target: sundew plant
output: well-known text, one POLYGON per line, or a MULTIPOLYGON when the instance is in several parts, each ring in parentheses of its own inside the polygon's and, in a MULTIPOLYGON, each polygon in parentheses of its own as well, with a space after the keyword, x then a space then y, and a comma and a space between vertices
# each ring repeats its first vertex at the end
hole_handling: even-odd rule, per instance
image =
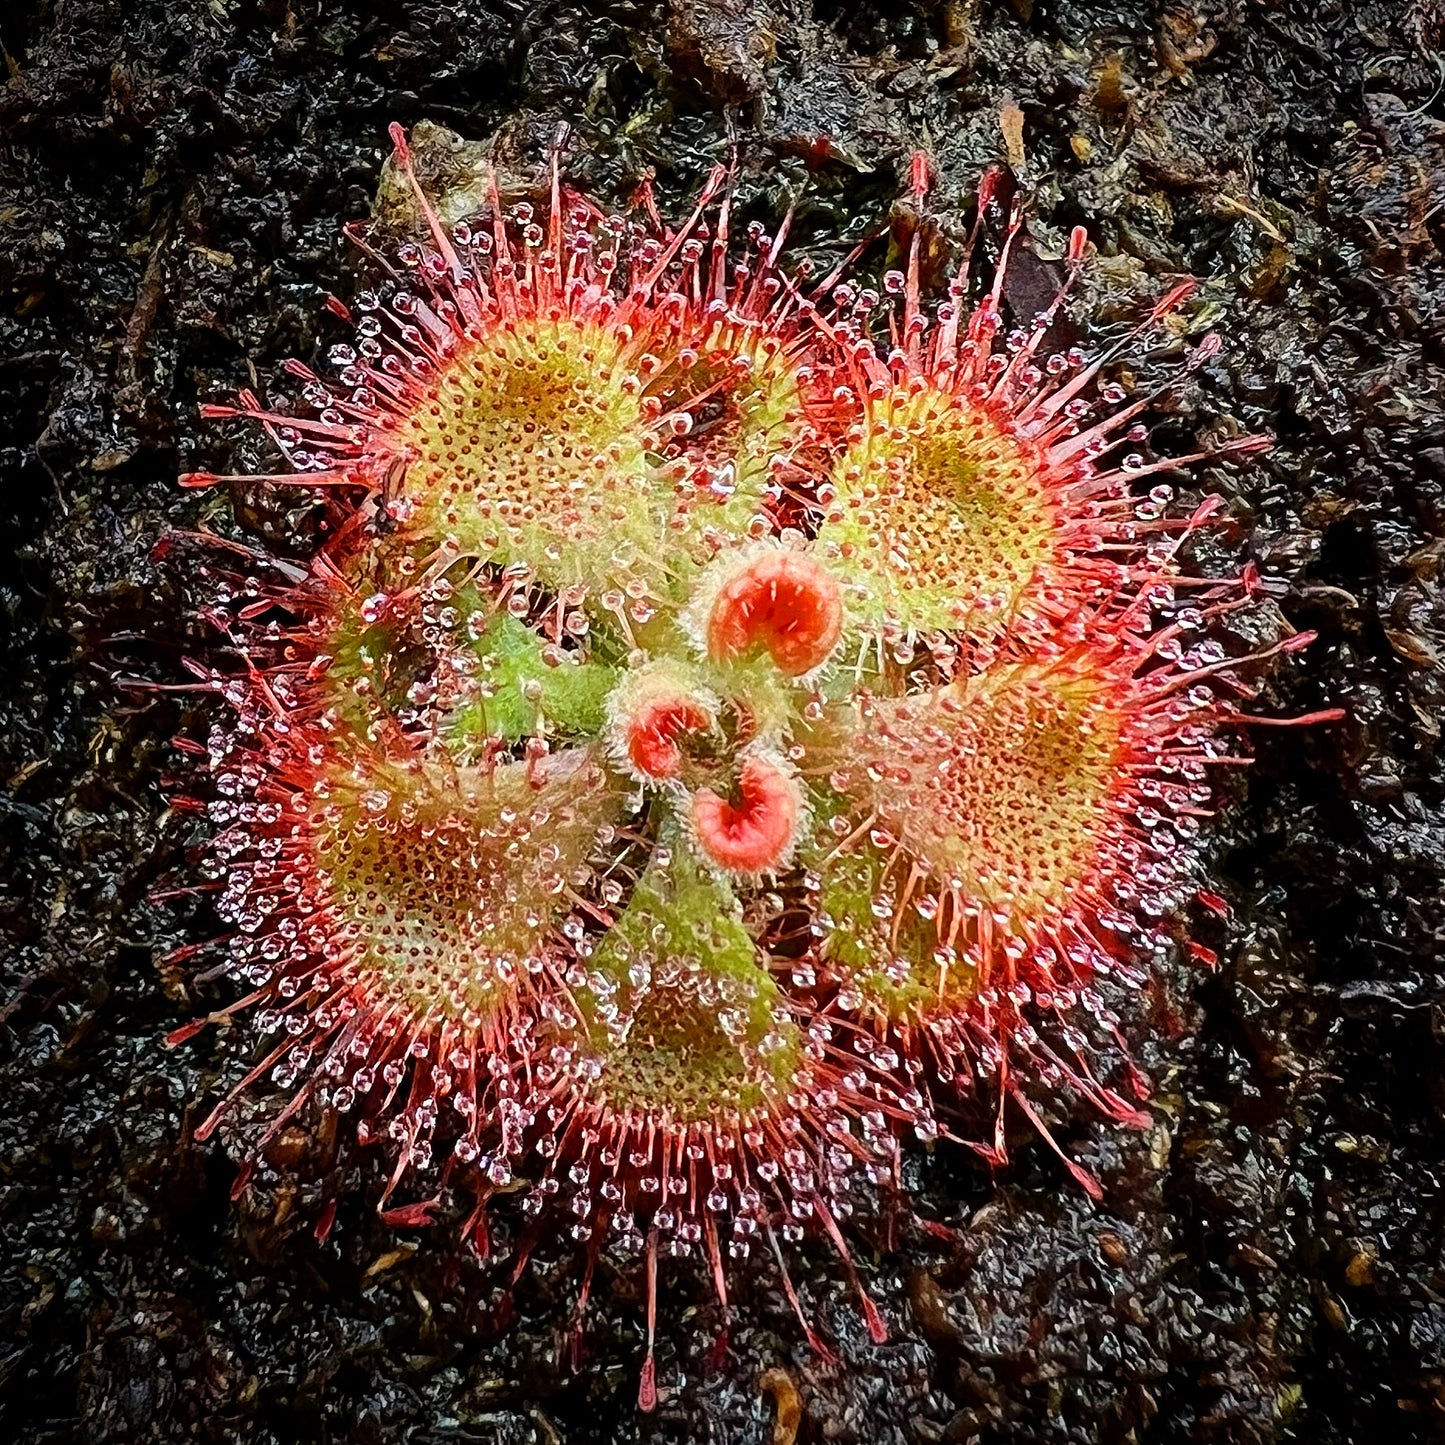
MULTIPOLYGON (((210 821, 206 869, 218 892, 236 998, 210 1019, 249 1014, 260 1042, 254 1064, 196 1133, 206 1138, 237 1094, 270 1079, 283 1095, 237 1184, 287 1122, 334 1110, 391 1161, 382 1209, 399 1224, 426 1222, 457 1184, 476 1202, 464 1228, 483 1249, 494 1195, 579 1244, 584 1305, 600 1251, 640 1258, 649 1303, 641 1404, 656 1397, 652 1348, 659 1256, 694 1257, 726 1306, 728 1272, 754 1253, 774 1261, 798 1316, 785 1245, 811 1229, 832 1242, 876 1337, 885 1328, 849 1261, 846 1221, 860 1194, 895 1180, 899 1149, 946 1134, 1000 1163, 1011 1109, 1052 1143, 1039 1098, 1082 1099, 1116 1122, 1138 1122, 1143 1095, 1110 1001, 1142 987, 1180 905, 1196 890, 1195 843, 1246 698, 1243 663, 1308 640, 1286 636, 1244 658, 1225 653, 1217 620, 1252 604, 1249 577, 1201 579, 1180 562, 1185 539, 1212 524, 1217 500, 1180 511, 1164 476, 1202 457, 1148 458, 1147 408, 1112 380, 1114 363, 1147 348, 1191 290, 1178 284, 1106 350, 1057 349, 1058 319, 1088 253, 1084 230, 1072 233, 1053 301, 1037 315, 1011 315, 1004 282, 1023 229, 981 185, 977 221, 944 297, 924 297, 917 244, 879 290, 785 262, 781 232, 733 235, 727 174, 715 172, 686 222, 605 213, 553 177, 550 199, 447 227, 418 183, 404 134, 393 127, 397 163, 427 224, 426 240, 402 246, 381 289, 355 299, 355 342, 333 348, 328 376, 291 363, 306 406, 283 416, 248 393, 204 412, 264 426, 285 466, 258 481, 315 502, 329 530, 307 568, 232 542, 204 570, 222 646, 194 669, 221 700, 188 795, 210 821), (976 259, 992 216, 1002 238, 987 269, 976 259)), ((1245 458, 1265 442, 1243 435, 1207 455, 1245 458)), ((1097 1196, 1098 1183, 1059 1150, 1070 1175, 1097 1196)), ((1198 367, 1219 348, 1207 335, 1184 364, 1198 367)), ((917 160, 912 191, 922 209, 930 176, 917 160)))

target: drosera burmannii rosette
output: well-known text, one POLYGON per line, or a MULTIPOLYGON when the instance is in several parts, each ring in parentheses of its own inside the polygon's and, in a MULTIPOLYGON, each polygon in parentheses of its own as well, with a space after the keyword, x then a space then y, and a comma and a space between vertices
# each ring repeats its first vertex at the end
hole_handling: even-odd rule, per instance
MULTIPOLYGON (((1136 1122, 1144 1099, 1106 993, 1135 989, 1192 883, 1193 844, 1245 699, 1244 664, 1307 638, 1226 657, 1212 624, 1254 602, 1247 581, 1190 577, 1179 552, 1218 504, 1177 516, 1158 476, 1189 461, 1259 450, 1256 436, 1173 462, 1143 459, 1145 408, 1109 381, 1109 363, 1140 350, 1189 294, 1180 284, 1102 355, 1052 349, 1057 319, 1085 261, 1086 235, 1073 232, 1053 302, 1037 317, 1008 316, 1008 256, 1026 240, 1015 211, 984 289, 973 258, 994 207, 988 178, 955 282, 934 307, 922 295, 917 247, 878 292, 784 266, 781 233, 733 237, 726 174, 715 172, 686 224, 605 214, 552 179, 550 204, 443 227, 395 127, 396 158, 429 231, 400 250, 385 287, 356 301, 356 344, 334 350, 332 380, 292 363, 309 411, 277 415, 248 393, 206 414, 258 420, 287 464, 261 482, 310 494, 332 529, 307 569, 229 543, 210 570, 226 591, 208 607, 239 663, 195 668, 226 703, 205 744, 182 744, 208 767, 209 855, 241 996, 210 1019, 250 1012, 265 1040, 253 1066, 197 1132, 209 1136, 236 1094, 269 1077, 290 1091, 250 1158, 290 1121, 324 1108, 349 1116, 392 1160, 382 1208, 397 1223, 424 1223, 462 1180, 478 1200, 465 1229, 485 1250, 489 1202, 499 1193, 582 1248, 579 1318, 600 1252, 640 1257, 649 1328, 640 1402, 656 1400, 652 1342, 660 1254, 699 1259, 726 1310, 728 1270, 755 1252, 771 1259, 801 1320, 785 1246, 811 1228, 832 1241, 877 1338, 885 1328, 849 1260, 845 1223, 861 1191, 888 1184, 910 1138, 958 1137, 979 1103, 997 1104, 997 1125, 973 1146, 1001 1163, 1010 1100, 1050 1143, 1039 1087, 1136 1122)), ((918 160, 912 186, 921 209, 929 176, 918 160)))

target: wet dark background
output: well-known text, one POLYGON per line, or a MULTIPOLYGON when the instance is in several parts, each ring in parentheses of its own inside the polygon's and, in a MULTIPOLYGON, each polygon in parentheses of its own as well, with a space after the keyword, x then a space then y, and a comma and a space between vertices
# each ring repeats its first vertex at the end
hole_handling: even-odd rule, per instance
MULTIPOLYGON (((1442 1078, 1442 561, 1445 118, 1439 0, 1414 4, 898 0, 894 3, 343 4, 301 0, 11 0, 0 17, 0 538, 0 1435, 13 1441, 601 1442, 836 1442, 1426 1440, 1445 1429, 1442 1078), (230 522, 232 498, 179 495, 178 468, 262 460, 257 440, 195 422, 195 403, 256 379, 275 396, 284 356, 314 357, 341 334, 319 303, 364 284, 337 227, 369 211, 389 120, 438 122, 490 149, 505 174, 530 177, 564 118, 572 123, 570 174, 612 202, 650 165, 673 212, 736 137, 747 213, 775 218, 798 194, 801 238, 834 247, 886 214, 914 145, 938 158, 941 213, 958 214, 982 166, 1007 156, 1035 196, 1039 245, 1081 220, 1101 249, 1095 299, 1158 293, 1167 275, 1194 272, 1228 352, 1179 402, 1178 432, 1221 436, 1221 416, 1274 433, 1278 449, 1252 471, 1224 477, 1234 521, 1220 558, 1251 556, 1288 584, 1283 611, 1323 640, 1273 677, 1264 705, 1277 713, 1346 704, 1349 723, 1308 733, 1264 730, 1217 841, 1214 881, 1235 908, 1231 925, 1192 922, 1224 955, 1217 975, 1179 967, 1139 1007, 1131 1029, 1157 1088, 1152 1132, 1113 1134, 1082 1115, 1063 1131, 1108 1191, 1095 1210, 1025 1134, 1012 1171, 992 1181, 955 1150, 910 1160, 909 1204, 958 1232, 953 1241, 921 1229, 906 1209, 859 1229, 854 1244, 893 1339, 870 1346, 824 1248, 803 1254, 796 1277, 845 1363, 835 1369, 808 1355, 770 1274, 737 1281, 731 1353, 709 1367, 720 1320, 705 1280, 681 1275, 664 1288, 657 1414, 634 1414, 642 1315, 634 1282, 602 1277, 585 1358, 574 1374, 564 1349, 576 1262, 546 1251, 505 1309, 501 1281, 455 1250, 445 1229, 390 1233, 373 1216, 382 1167, 314 1132, 282 1141, 294 1178, 230 1205, 227 1141, 196 1149, 187 1132, 247 1041, 209 1034, 167 1053, 164 1031, 228 996, 163 956, 206 933, 205 909, 149 904, 150 891, 184 876, 189 829, 160 800, 183 699, 118 689, 117 675, 173 679, 200 635, 184 617, 191 560, 150 555, 170 527, 230 522), (318 1195, 340 1186, 343 1208, 325 1246, 311 1237, 318 1195)), ((266 506, 239 495, 243 523, 286 537, 266 506)))

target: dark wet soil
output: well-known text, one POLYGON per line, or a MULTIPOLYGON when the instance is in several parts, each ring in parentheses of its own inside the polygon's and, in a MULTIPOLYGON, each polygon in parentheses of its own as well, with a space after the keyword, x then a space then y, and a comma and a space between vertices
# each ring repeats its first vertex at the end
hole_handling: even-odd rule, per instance
POLYGON ((1412 1442, 1445 1433, 1443 723, 1445 719, 1445 402, 1445 68, 1439 0, 1183 0, 1167 6, 1068 0, 610 4, 269 0, 12 0, 0 13, 0 506, 0 1437, 19 1442, 739 1442, 1198 1441, 1412 1442), (1343 704, 1350 720, 1329 730, 1259 730, 1256 765, 1238 781, 1212 866, 1233 922, 1191 921, 1223 957, 1215 974, 1179 965, 1137 1006, 1129 1028, 1156 1088, 1152 1131, 1119 1135, 1081 1114, 1064 1132, 1108 1192, 1095 1209, 1027 1136, 997 1179, 945 1147, 909 1160, 907 1206, 957 1235, 926 1231, 909 1212, 860 1228, 854 1248, 893 1337, 872 1346, 822 1248, 800 1261, 799 1286, 843 1363, 809 1355, 770 1274, 737 1282, 729 1353, 710 1359, 720 1322, 705 1279, 675 1278, 665 1290, 656 1415, 634 1413, 642 1323, 634 1284, 603 1278, 584 1357, 574 1371, 565 1346, 576 1263, 547 1250, 504 1309, 501 1280, 455 1251, 445 1230, 388 1232, 374 1217, 380 1161, 341 1152, 342 1208, 328 1242, 313 1239, 316 1139, 294 1139, 298 1183, 229 1202, 235 1164, 222 1141, 198 1148, 188 1133, 245 1041, 208 1035, 167 1053, 163 1033, 226 995, 164 956, 207 933, 206 910, 147 901, 185 873, 189 825, 164 809, 169 736, 191 718, 185 695, 130 692, 116 679, 176 680, 199 639, 188 567, 152 551, 172 527, 273 525, 260 499, 178 493, 178 469, 263 460, 258 440, 196 422, 196 402, 248 384, 285 396, 279 363, 342 339, 320 302, 365 284, 338 226, 369 211, 391 120, 437 122, 479 143, 525 184, 566 121, 570 173, 602 198, 621 199, 648 166, 674 212, 735 139, 744 208, 774 219, 797 197, 799 237, 834 253, 886 214, 914 146, 937 157, 942 216, 959 215, 983 166, 1006 158, 1033 193, 1039 247, 1082 221, 1102 253, 1093 298, 1100 310, 1192 271, 1228 349, 1175 403, 1180 440, 1241 425, 1279 438, 1261 466, 1219 478, 1234 518, 1219 565, 1250 557, 1283 582, 1282 611, 1322 640, 1271 678, 1264 705, 1278 714, 1343 704))

